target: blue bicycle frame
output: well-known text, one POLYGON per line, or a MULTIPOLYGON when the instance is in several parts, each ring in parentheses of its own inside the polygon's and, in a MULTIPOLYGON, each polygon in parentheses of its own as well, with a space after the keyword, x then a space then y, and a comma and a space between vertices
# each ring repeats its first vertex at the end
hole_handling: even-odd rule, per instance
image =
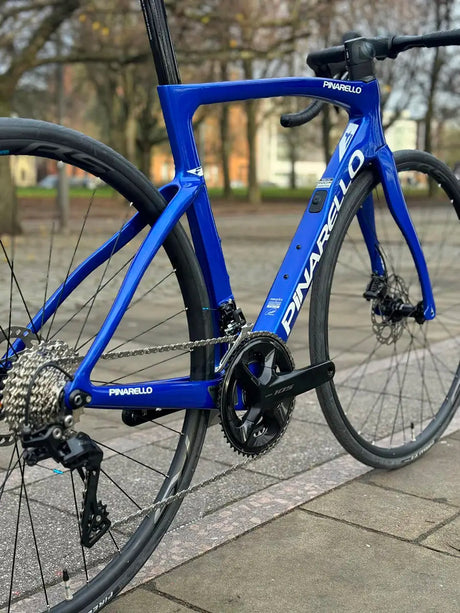
MULTIPOLYGON (((217 373, 212 380, 198 381, 182 378, 123 384, 122 388, 133 388, 133 393, 115 394, 113 385, 95 386, 90 380, 92 370, 112 337, 124 314, 144 273, 167 236, 183 214, 187 214, 196 254, 203 272, 213 313, 223 304, 234 298, 207 193, 192 128, 192 119, 199 105, 242 100, 283 96, 303 96, 324 100, 344 108, 349 113, 349 122, 325 171, 314 191, 255 324, 253 330, 272 332, 287 341, 336 222, 346 193, 361 170, 371 165, 378 173, 392 214, 408 244, 417 269, 422 291, 424 316, 427 320, 435 317, 435 307, 426 263, 402 194, 392 153, 385 142, 380 116, 378 82, 347 82, 318 78, 285 78, 252 81, 183 85, 162 85, 158 89, 176 168, 175 179, 161 190, 169 203, 147 235, 133 261, 107 317, 92 345, 65 391, 66 403, 70 406, 69 396, 76 390, 85 393, 88 407, 142 409, 152 407, 213 409, 216 405, 211 390, 220 382, 221 374, 217 373)), ((38 329, 85 277, 135 236, 144 225, 138 214, 113 237, 78 267, 48 301, 31 323, 31 329, 38 329)), ((372 198, 368 197, 358 216, 369 253, 369 273, 383 274, 383 264, 379 254, 372 198)), ((215 333, 220 331, 215 320, 215 333)))

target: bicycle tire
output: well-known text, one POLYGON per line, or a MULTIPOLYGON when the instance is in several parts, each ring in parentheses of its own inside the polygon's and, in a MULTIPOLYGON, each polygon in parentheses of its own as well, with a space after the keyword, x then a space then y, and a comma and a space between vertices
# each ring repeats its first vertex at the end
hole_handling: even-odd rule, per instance
POLYGON ((370 261, 356 216, 359 209, 369 194, 373 193, 377 234, 388 280, 387 294, 415 305, 421 298, 420 286, 413 261, 406 244, 389 211, 376 172, 365 170, 355 180, 347 193, 312 287, 309 328, 311 361, 315 363, 331 358, 336 366, 335 380, 317 389, 317 395, 324 415, 333 433, 344 448, 361 462, 377 468, 396 468, 415 460, 427 451, 440 437, 455 413, 459 402, 458 330, 452 317, 456 302, 453 291, 460 247, 456 209, 460 211, 460 187, 456 177, 446 165, 428 153, 417 151, 400 151, 395 154, 395 160, 412 219, 426 258, 437 310, 435 319, 419 324, 412 318, 404 317, 398 322, 382 316, 381 299, 367 301, 363 296, 370 278, 370 261), (435 186, 433 195, 424 196, 431 182, 435 186))
MULTIPOLYGON (((7 118, 0 120, 0 147, 3 159, 12 156, 33 156, 41 163, 45 160, 58 160, 91 174, 92 178, 96 180, 89 197, 92 206, 97 199, 96 190, 101 189, 110 194, 103 198, 115 203, 114 208, 121 210, 121 217, 125 217, 128 207, 119 202, 120 196, 113 200, 112 193, 118 194, 140 212, 147 225, 152 225, 166 204, 165 200, 145 176, 121 156, 108 147, 73 130, 40 121, 7 118), (105 182, 99 189, 99 181, 105 182), (108 185, 113 191, 108 192, 108 185)), ((48 602, 57 593, 62 593, 58 598, 65 598, 58 581, 50 581, 49 591, 45 589, 46 606, 50 606, 52 611, 61 613, 100 610, 130 581, 153 552, 173 520, 182 502, 177 500, 154 514, 147 515, 129 532, 131 524, 127 523, 123 528, 118 530, 115 535, 123 544, 119 552, 114 552, 112 560, 101 545, 101 553, 94 553, 94 565, 97 570, 97 564, 102 563, 104 567, 93 576, 88 559, 93 550, 86 554, 81 554, 87 576, 82 587, 74 586, 77 590, 73 595, 73 600, 48 602)), ((146 489, 153 488, 158 480, 158 493, 144 492, 144 488, 139 486, 142 490, 138 495, 143 499, 144 495, 151 502, 162 500, 174 493, 187 488, 193 476, 205 436, 209 412, 200 410, 186 410, 182 425, 153 422, 145 427, 143 434, 149 442, 145 449, 156 453, 165 465, 160 471, 150 466, 150 461, 142 464, 135 455, 140 452, 135 445, 132 452, 131 447, 127 444, 128 451, 119 450, 114 454, 114 449, 108 453, 106 461, 113 473, 122 473, 121 477, 126 477, 126 481, 142 480, 143 476, 135 480, 136 470, 145 472, 148 468, 151 472, 146 472, 151 478, 146 489), (130 461, 128 469, 119 469, 130 461), (158 430, 162 436, 157 444, 158 430)), ((157 284, 162 286, 153 288, 159 293, 154 309, 149 308, 152 312, 152 320, 148 311, 148 323, 155 321, 156 311, 160 311, 161 301, 165 303, 164 310, 171 319, 170 303, 177 298, 173 293, 177 292, 178 312, 172 328, 180 333, 189 331, 187 337, 181 340, 194 340, 214 336, 206 288, 200 268, 193 249, 183 228, 179 224, 171 231, 164 244, 165 257, 159 263, 161 274, 169 259, 171 269, 157 284)), ((36 283, 31 278, 29 258, 22 271, 20 254, 32 248, 32 243, 39 245, 37 249, 38 257, 44 253, 41 243, 42 223, 41 211, 37 211, 38 221, 34 220, 29 224, 33 231, 28 233, 27 242, 22 239, 21 250, 14 246, 14 240, 18 245, 21 239, 7 239, 0 237, 2 248, 5 254, 13 252, 13 256, 19 257, 19 264, 10 267, 10 280, 5 283, 5 276, 1 279, 7 293, 8 285, 13 287, 10 291, 8 322, 3 318, 2 330, 7 328, 9 336, 13 325, 27 325, 28 315, 19 316, 17 312, 28 310, 26 306, 28 283, 36 283), (16 284, 20 273, 24 272, 25 286, 23 290, 25 298, 17 298, 16 284), (21 306, 14 310, 14 303, 17 299, 21 306), (16 317, 26 320, 17 321, 16 317)), ((189 368, 190 378, 197 380, 209 378, 213 374, 214 364, 214 354, 209 346, 192 351, 189 357, 176 356, 177 369, 189 368)), ((8 610, 19 607, 21 611, 42 609, 37 603, 39 588, 26 585, 19 588, 14 587, 18 571, 16 558, 13 568, 9 595, 1 597, 5 606, 5 598, 9 600, 8 610), (11 594, 19 591, 27 600, 18 600, 18 595, 11 594), (34 602, 29 605, 22 602, 34 602)), ((41 509, 48 504, 52 507, 58 497, 57 492, 51 505, 46 498, 40 483, 30 482, 22 474, 18 515, 17 524, 21 515, 26 518, 28 512, 21 510, 21 501, 23 494, 28 488, 31 502, 30 522, 39 505, 41 509)), ((45 295, 49 284, 54 278, 50 271, 54 263, 57 269, 61 266, 60 258, 50 254, 53 248, 59 248, 58 257, 66 249, 67 237, 58 240, 53 219, 49 262, 43 267, 47 269, 45 295)), ((115 273, 108 281, 102 280, 107 273, 108 264, 101 277, 93 281, 88 290, 92 303, 107 291, 107 287, 118 283, 117 268, 111 257, 109 262, 115 273)), ((8 488, 13 472, 3 466, 0 480, 1 490, 0 494, 6 516, 9 512, 9 506, 14 497, 18 498, 19 486, 10 493, 8 488)), ((99 238, 100 228, 105 231, 105 225, 112 227, 112 213, 101 217, 101 212, 96 210, 94 226, 85 218, 84 222, 86 232, 93 231, 99 238)), ((67 513, 78 512, 76 501, 74 510, 72 501, 66 501, 62 506, 62 510, 52 508, 56 523, 64 518, 68 521, 67 513)), ((128 503, 120 493, 120 489, 112 488, 108 476, 104 487, 123 509, 122 516, 128 503)), ((77 328, 76 320, 85 318, 78 312, 76 317, 65 324, 70 330, 69 335, 77 335, 73 330, 77 328)), ((60 563, 53 561, 51 570, 44 568, 45 578, 57 573, 60 563)), ((81 232, 77 241, 78 249, 86 249, 85 232, 81 232)), ((49 536, 51 543, 58 532, 56 524, 49 528, 55 534, 49 536)), ((63 493, 70 489, 69 480, 61 483, 63 493)), ((126 340, 127 345, 137 342, 141 334, 126 340)), ((33 572, 25 565, 30 563, 19 559, 25 566, 24 574, 33 572)), ((168 323, 160 322, 155 330, 160 329, 162 325, 168 330, 168 323)), ((49 339, 52 323, 48 321, 45 325, 51 328, 46 330, 49 339)), ((125 428, 128 433, 137 433, 136 428, 125 428)), ((9 525, 7 521, 1 521, 6 531, 9 525)), ((137 242, 133 239, 133 253, 135 253, 137 242)), ((140 374, 136 373, 131 375, 136 381, 140 374)), ((64 329, 58 331, 59 336, 66 334, 64 329)), ((69 528, 66 529, 64 540, 68 538, 69 528)), ((73 498, 76 489, 72 480, 73 498)), ((60 551, 53 548, 58 559, 60 551)), ((156 368, 165 368, 165 364, 161 363, 156 368)), ((92 240, 88 239, 89 246, 93 249, 92 240)), ((74 251, 69 271, 72 266, 75 255, 74 251)), ((86 313, 85 326, 90 318, 86 313)), ((35 547, 39 558, 39 544, 35 547)), ((82 345, 87 346, 92 336, 82 345)), ((29 303, 38 298, 31 296, 29 303)), ((125 490, 126 496, 131 495, 129 490, 125 490)), ((3 375, 8 375, 5 365, 3 375)), ((46 520, 41 519, 41 525, 46 524, 46 520)), ((100 445, 107 447, 107 440, 100 445)), ((14 556, 20 556, 15 548, 14 556)), ((69 556, 73 564, 73 552, 69 556)), ((80 573, 82 569, 77 569, 74 574, 80 573)), ((85 309, 91 311, 87 302, 85 309)), ((76 528, 72 528, 74 534, 78 533, 76 528)), ((79 203, 79 195, 74 198, 79 203)), ((105 306, 105 298, 100 298, 105 306)), ((65 322, 69 318, 65 312, 65 322)), ((52 484, 56 489, 56 480, 52 484)), ((18 539, 18 527, 15 535, 18 539)), ((6 256, 7 265, 10 257, 6 256)), ((47 198, 43 198, 42 206, 47 198)), ((0 517, 2 503, 0 501, 0 517)), ((67 303, 63 300, 62 307, 67 303)), ((139 307, 133 304, 129 307, 139 307)), ((116 429, 120 427, 117 421, 116 429)), ((129 258, 124 267, 130 262, 129 258)), ((36 306, 33 313, 38 311, 36 306)), ((19 467, 21 462, 18 455, 19 467)), ((115 543, 115 536, 111 535, 115 543)), ((141 297, 138 302, 146 297, 141 297)), ((148 293, 152 290, 148 287, 148 293)))

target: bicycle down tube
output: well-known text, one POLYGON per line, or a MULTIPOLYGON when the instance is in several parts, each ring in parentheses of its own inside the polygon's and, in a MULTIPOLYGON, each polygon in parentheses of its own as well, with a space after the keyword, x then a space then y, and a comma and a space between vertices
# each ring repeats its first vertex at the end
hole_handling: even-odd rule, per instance
MULTIPOLYGON (((373 164, 380 175, 395 220, 408 243, 416 265, 422 289, 425 319, 432 319, 436 313, 426 264, 400 189, 392 155, 385 142, 379 114, 377 82, 347 82, 318 78, 287 78, 192 85, 166 85, 158 88, 176 167, 176 176, 171 185, 178 190, 149 233, 134 259, 113 305, 95 340, 71 381, 66 385, 66 399, 77 390, 85 393, 91 407, 118 408, 144 408, 153 406, 168 408, 214 408, 212 388, 218 384, 219 376, 210 381, 191 381, 185 378, 138 383, 123 385, 123 396, 114 392, 115 386, 95 386, 90 381, 91 371, 110 340, 133 296, 139 281, 169 232, 183 214, 187 212, 194 246, 205 278, 212 310, 233 298, 230 283, 205 187, 204 178, 193 135, 192 118, 199 105, 278 96, 306 96, 326 100, 347 109, 350 120, 324 173, 316 187, 253 329, 275 333, 284 340, 288 338, 309 288, 340 210, 344 196, 361 169, 373 164)), ((377 237, 368 235, 365 239, 368 245, 376 244, 377 237)), ((378 265, 370 256, 369 272, 378 265)), ((373 215, 372 207, 367 207, 367 215, 373 215)), ((361 228, 373 228, 375 224, 365 224, 361 228)))

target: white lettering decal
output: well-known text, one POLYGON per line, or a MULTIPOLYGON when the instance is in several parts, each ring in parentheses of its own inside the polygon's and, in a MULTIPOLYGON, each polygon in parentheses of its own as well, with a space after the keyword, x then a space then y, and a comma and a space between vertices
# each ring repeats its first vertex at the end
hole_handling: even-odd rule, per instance
POLYGON ((114 592, 113 591, 108 595, 101 601, 97 604, 90 610, 86 613, 96 613, 102 609, 113 597, 114 596, 114 592))
POLYGON ((154 389, 150 386, 143 388, 139 387, 131 388, 109 388, 109 396, 116 395, 114 396, 137 395, 147 395, 152 393, 154 389))
POLYGON ((329 89, 342 91, 355 94, 360 94, 362 91, 362 87, 358 86, 353 86, 347 83, 335 82, 325 80, 323 83, 323 87, 325 87, 329 89))
POLYGON ((186 171, 197 176, 202 177, 204 176, 203 168, 200 166, 199 167, 192 169, 186 171))
POLYGON ((308 264, 304 271, 303 276, 304 280, 298 283, 281 322, 287 334, 290 334, 293 320, 296 314, 300 309, 313 279, 313 273, 322 256, 326 244, 329 238, 336 221, 345 196, 354 178, 364 163, 364 154, 359 150, 355 150, 351 156, 348 166, 348 172, 350 179, 347 185, 342 179, 339 182, 340 194, 336 194, 333 199, 326 222, 320 230, 316 243, 316 249, 311 253, 308 264))
POLYGON ((354 178, 364 162, 364 156, 362 152, 358 149, 358 150, 354 151, 350 159, 348 166, 348 170, 350 177, 351 181, 354 178), (356 168, 353 168, 353 164, 355 160, 358 160, 358 164, 357 162, 356 168))

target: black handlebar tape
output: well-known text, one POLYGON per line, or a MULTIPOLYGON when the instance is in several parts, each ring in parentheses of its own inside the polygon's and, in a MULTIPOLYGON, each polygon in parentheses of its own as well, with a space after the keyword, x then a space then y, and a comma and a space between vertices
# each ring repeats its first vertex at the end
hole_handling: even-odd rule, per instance
POLYGON ((316 73, 324 71, 321 69, 329 64, 341 63, 345 61, 345 53, 343 45, 329 48, 319 51, 310 52, 307 57, 307 65, 316 73))
POLYGON ((288 128, 297 127, 306 123, 312 120, 319 114, 325 103, 322 101, 317 100, 312 103, 305 109, 297 113, 287 114, 283 114, 280 118, 280 122, 282 126, 288 128))
MULTIPOLYGON (((460 29, 444 31, 434 32, 419 36, 392 36, 372 38, 368 38, 367 42, 372 45, 375 51, 375 59, 382 60, 388 58, 395 58, 400 53, 411 48, 416 48, 423 47, 428 48, 455 45, 460 45, 460 29)), ((339 64, 345 62, 345 52, 343 46, 337 46, 309 53, 307 57, 307 64, 319 76, 331 76, 330 65, 335 63, 339 64)))
POLYGON ((443 46, 460 45, 460 29, 434 32, 419 36, 395 36, 392 41, 391 44, 392 51, 397 54, 411 48, 422 47, 429 48, 443 46))

